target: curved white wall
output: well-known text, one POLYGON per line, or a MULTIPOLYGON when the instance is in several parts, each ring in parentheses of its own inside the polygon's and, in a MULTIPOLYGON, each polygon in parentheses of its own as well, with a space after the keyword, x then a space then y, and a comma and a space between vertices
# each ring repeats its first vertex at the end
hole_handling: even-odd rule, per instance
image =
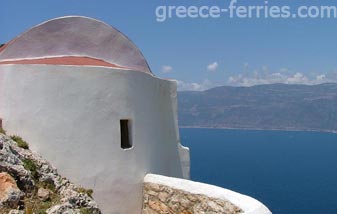
POLYGON ((176 88, 176 82, 158 79, 147 73, 134 71, 99 67, 85 67, 54 65, 0 65, 0 117, 3 118, 4 128, 11 134, 18 134, 30 143, 31 148, 41 154, 59 169, 60 173, 85 187, 94 189, 94 196, 105 214, 140 214, 142 204, 142 184, 144 176, 148 173, 153 173, 177 177, 188 177, 188 172, 182 170, 189 170, 189 155, 187 149, 183 149, 179 143, 179 137, 177 123, 176 88), (128 150, 120 149, 120 119, 132 119, 132 128, 133 148, 128 150))

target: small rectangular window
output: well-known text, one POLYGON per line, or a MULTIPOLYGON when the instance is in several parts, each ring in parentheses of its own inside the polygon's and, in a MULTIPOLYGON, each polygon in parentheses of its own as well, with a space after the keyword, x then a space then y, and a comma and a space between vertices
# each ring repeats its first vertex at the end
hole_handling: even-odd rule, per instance
POLYGON ((121 148, 123 149, 127 149, 132 148, 131 136, 130 127, 130 121, 128 120, 120 120, 121 139, 121 148))

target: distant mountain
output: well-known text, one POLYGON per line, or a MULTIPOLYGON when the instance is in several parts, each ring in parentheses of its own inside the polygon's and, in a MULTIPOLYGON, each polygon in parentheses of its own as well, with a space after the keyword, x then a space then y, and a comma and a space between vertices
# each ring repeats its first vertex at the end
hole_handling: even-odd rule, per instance
POLYGON ((333 83, 317 85, 310 86, 306 85, 293 85, 281 84, 261 85, 249 87, 232 87, 228 86, 218 87, 202 92, 188 91, 178 92, 179 117, 179 125, 182 127, 206 127, 227 128, 250 129, 257 129, 270 130, 274 129, 283 130, 306 130, 329 131, 337 131, 337 84, 333 83))

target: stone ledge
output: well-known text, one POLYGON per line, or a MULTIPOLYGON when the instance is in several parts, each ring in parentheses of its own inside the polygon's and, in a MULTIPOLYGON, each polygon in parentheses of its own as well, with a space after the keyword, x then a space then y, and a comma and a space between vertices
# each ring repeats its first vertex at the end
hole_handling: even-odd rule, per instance
POLYGON ((239 213, 250 214, 271 214, 267 207, 258 201, 250 197, 225 189, 219 187, 187 180, 162 176, 158 175, 149 174, 144 177, 143 210, 142 214, 195 214, 199 213, 201 214, 205 213, 212 214, 220 213, 233 214, 239 213))

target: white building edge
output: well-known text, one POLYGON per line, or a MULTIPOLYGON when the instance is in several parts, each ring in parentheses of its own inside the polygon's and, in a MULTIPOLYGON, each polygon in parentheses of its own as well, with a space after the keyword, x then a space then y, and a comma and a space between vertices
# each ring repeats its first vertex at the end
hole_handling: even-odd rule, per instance
MULTIPOLYGON (((140 214, 142 209, 142 195, 143 181, 146 174, 151 173, 180 178, 189 179, 189 150, 180 144, 177 116, 177 103, 176 82, 157 78, 152 74, 146 61, 136 46, 123 34, 106 24, 91 18, 75 16, 70 16, 50 20, 32 28, 0 48, 0 117, 3 121, 3 125, 9 134, 19 135, 29 142, 32 149, 45 157, 65 176, 84 187, 93 189, 95 199, 105 214, 140 214)), ((267 208, 259 214, 270 213, 267 208)))

